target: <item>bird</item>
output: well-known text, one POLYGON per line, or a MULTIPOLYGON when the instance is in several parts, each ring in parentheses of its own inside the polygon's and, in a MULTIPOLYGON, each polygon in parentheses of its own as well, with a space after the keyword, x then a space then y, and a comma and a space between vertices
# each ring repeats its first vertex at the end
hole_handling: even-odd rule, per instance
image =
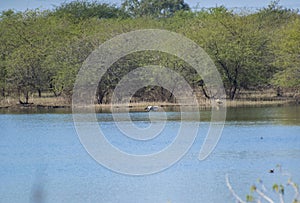
POLYGON ((221 104, 223 104, 223 101, 219 99, 214 100, 216 101, 216 103, 220 105, 221 104))
POLYGON ((158 111, 159 107, 157 106, 147 106, 145 109, 145 111, 149 112, 150 111, 158 111))
POLYGON ((270 169, 269 172, 270 173, 274 173, 274 169, 270 169))

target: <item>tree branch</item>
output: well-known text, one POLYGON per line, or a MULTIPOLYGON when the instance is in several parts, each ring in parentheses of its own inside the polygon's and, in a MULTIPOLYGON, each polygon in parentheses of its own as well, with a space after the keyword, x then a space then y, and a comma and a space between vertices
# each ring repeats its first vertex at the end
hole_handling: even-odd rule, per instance
POLYGON ((225 177, 226 179, 226 184, 229 189, 231 193, 239 203, 247 203, 241 199, 235 192, 232 187, 229 181, 229 177, 227 173, 225 177))
POLYGON ((254 190, 263 198, 270 203, 274 203, 275 202, 261 191, 257 189, 254 190))

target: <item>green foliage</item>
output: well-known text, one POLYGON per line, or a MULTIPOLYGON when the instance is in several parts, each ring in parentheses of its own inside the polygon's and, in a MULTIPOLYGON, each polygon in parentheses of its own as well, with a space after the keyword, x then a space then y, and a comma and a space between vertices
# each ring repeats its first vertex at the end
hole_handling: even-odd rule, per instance
POLYGON ((127 14, 123 12, 124 11, 120 9, 115 6, 104 3, 99 3, 96 1, 92 1, 92 2, 84 0, 76 0, 78 1, 73 1, 69 3, 64 3, 56 8, 54 13, 52 14, 59 16, 59 17, 66 16, 70 17, 71 18, 75 21, 79 21, 84 20, 91 18, 100 18, 98 19, 107 18, 123 18, 128 16, 127 14))
POLYGON ((276 193, 280 193, 280 194, 284 195, 284 186, 282 184, 278 185, 279 184, 274 184, 272 188, 276 193))
POLYGON ((43 89, 45 82, 45 76, 44 71, 41 67, 41 64, 45 57, 44 40, 46 35, 41 35, 44 21, 44 13, 37 11, 28 11, 21 15, 18 13, 14 14, 10 13, 10 18, 3 18, 2 25, 5 30, 4 36, 4 48, 2 58, 4 60, 4 64, 6 76, 6 81, 17 90, 19 95, 24 93, 25 99, 24 103, 28 103, 29 93, 35 90, 39 90, 43 89), (5 40, 9 39, 9 41, 5 40))
MULTIPOLYGON (((52 92, 56 95, 71 96, 76 75, 86 57, 103 42, 117 35, 134 30, 152 28, 165 29, 179 33, 191 39, 202 47, 211 56, 220 72, 223 79, 228 98, 235 99, 240 89, 254 89, 271 84, 278 86, 299 89, 300 85, 300 33, 300 18, 296 11, 280 7, 277 2, 273 2, 266 8, 247 15, 239 15, 223 7, 219 7, 192 12, 187 4, 182 0, 125 0, 120 7, 94 1, 77 1, 65 3, 51 11, 30 10, 23 12, 16 12, 12 10, 3 11, 0 15, 0 90, 2 96, 15 94, 25 99, 24 103, 28 102, 29 95, 35 92, 52 92)), ((101 81, 98 94, 100 103, 112 90, 124 75, 137 67, 148 65, 157 65, 171 68, 183 76, 194 89, 201 87, 205 89, 202 78, 187 64, 177 58, 161 53, 154 53, 146 52, 128 56, 120 60, 109 68, 101 81)), ((164 100, 172 99, 169 94, 156 87, 146 87, 140 95, 146 94, 154 90, 154 95, 164 100), (160 97, 163 93, 166 97, 160 97)))
POLYGON ((262 26, 266 26, 270 28, 270 29, 279 28, 283 25, 287 23, 293 18, 296 16, 297 16, 298 10, 296 10, 285 8, 279 5, 280 1, 281 0, 275 0, 270 3, 267 8, 264 8, 255 14, 261 21, 262 26))
POLYGON ((254 200, 253 196, 251 195, 247 195, 246 197, 246 201, 249 202, 253 202, 254 200))
POLYGON ((190 9, 188 5, 184 1, 184 0, 133 0, 125 0, 122 4, 122 9, 132 17, 150 17, 159 18, 172 17, 176 12, 181 11, 189 11, 190 9))
MULTIPOLYGON (((98 87, 98 103, 110 103, 110 98, 106 94, 111 90, 113 90, 123 77, 130 72, 137 68, 149 66, 149 64, 154 66, 158 66, 158 68, 152 68, 152 71, 155 76, 155 71, 159 72, 160 68, 168 68, 175 71, 185 78, 192 87, 198 80, 198 75, 195 70, 183 61, 175 57, 165 53, 160 52, 148 51, 143 51, 130 54, 123 58, 119 60, 109 68, 102 78, 100 83, 98 87)), ((153 101, 174 102, 174 98, 172 94, 172 89, 170 93, 160 87, 147 86, 136 94, 139 98, 144 99, 144 101, 153 101)), ((139 76, 138 80, 142 80, 150 82, 152 81, 156 81, 156 79, 152 77, 147 75, 139 76)), ((165 85, 173 85, 173 79, 167 75, 163 76, 165 85)), ((134 83, 133 81, 130 82, 134 83)))
POLYGON ((223 7, 211 9, 209 12, 211 13, 204 22, 205 30, 202 35, 204 49, 211 55, 224 78, 224 84, 230 99, 234 99, 238 90, 242 88, 246 89, 254 86, 258 86, 266 83, 271 76, 270 73, 271 68, 269 63, 272 53, 268 45, 271 39, 268 37, 267 33, 263 32, 256 20, 251 16, 240 16, 229 11, 223 7))
POLYGON ((298 18, 285 25, 278 35, 278 41, 274 42, 274 46, 276 50, 276 59, 275 63, 279 68, 279 70, 274 76, 272 83, 279 86, 284 87, 300 87, 300 62, 299 58, 300 54, 300 19, 298 18))

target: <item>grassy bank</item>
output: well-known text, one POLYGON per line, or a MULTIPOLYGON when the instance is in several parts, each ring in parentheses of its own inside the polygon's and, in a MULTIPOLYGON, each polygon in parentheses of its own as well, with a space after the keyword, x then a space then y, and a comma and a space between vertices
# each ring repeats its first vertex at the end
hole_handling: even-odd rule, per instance
POLYGON ((28 104, 20 104, 18 99, 11 97, 8 97, 0 99, 0 108, 70 108, 71 106, 71 102, 65 98, 63 97, 31 97, 28 104))
MULTIPOLYGON (((0 109, 16 109, 41 108, 45 109, 60 108, 71 108, 71 101, 63 97, 32 97, 29 102, 29 104, 20 104, 18 100, 19 99, 7 97, 0 100, 0 109)), ((226 107, 247 107, 251 106, 255 107, 266 106, 273 106, 290 105, 297 104, 296 98, 290 97, 248 97, 246 98, 239 98, 235 100, 223 100, 221 105, 226 105, 226 107)), ((180 103, 156 102, 137 102, 133 103, 128 104, 130 105, 124 103, 114 104, 113 107, 115 111, 118 111, 118 108, 121 112, 125 108, 130 109, 130 111, 143 111, 145 107, 149 105, 162 107, 170 111, 178 111, 180 107, 180 103)), ((217 105, 209 99, 200 98, 198 101, 199 108, 202 109, 211 108, 212 105, 217 105)), ((112 111, 112 104, 96 104, 95 107, 96 111, 103 112, 108 112, 112 111)))

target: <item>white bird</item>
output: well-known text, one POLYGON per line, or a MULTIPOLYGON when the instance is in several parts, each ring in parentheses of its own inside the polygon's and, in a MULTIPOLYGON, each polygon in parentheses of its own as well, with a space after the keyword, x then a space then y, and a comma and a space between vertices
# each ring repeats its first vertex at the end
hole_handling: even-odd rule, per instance
POLYGON ((148 112, 151 111, 158 111, 159 107, 157 106, 148 106, 144 109, 148 112))
POLYGON ((219 99, 216 99, 216 103, 220 105, 221 104, 223 104, 223 101, 219 99))

